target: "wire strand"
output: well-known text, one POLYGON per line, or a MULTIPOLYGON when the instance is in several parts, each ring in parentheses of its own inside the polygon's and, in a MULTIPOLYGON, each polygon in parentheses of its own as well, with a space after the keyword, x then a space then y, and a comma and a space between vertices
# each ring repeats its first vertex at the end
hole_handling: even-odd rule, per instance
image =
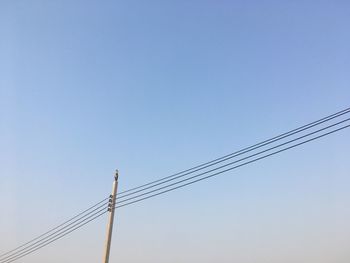
MULTIPOLYGON (((246 165, 266 158, 307 143, 339 131, 344 129, 350 127, 350 124, 345 126, 341 127, 314 137, 309 139, 279 150, 266 155, 262 156, 246 162, 206 176, 186 183, 151 195, 129 202, 125 204, 117 204, 115 209, 130 205, 136 203, 140 202, 147 199, 187 186, 203 180, 205 180, 218 175, 246 165)), ((31 247, 30 249, 19 254, 13 256, 2 263, 9 263, 34 252, 43 247, 63 237, 101 216, 108 211, 104 211, 99 214, 98 213, 94 214, 68 229, 64 232, 60 233, 48 240, 46 240, 35 247, 31 247)))
MULTIPOLYGON (((71 218, 63 223, 36 237, 25 243, 5 253, 0 256, 0 262, 5 259, 9 258, 16 251, 21 251, 25 248, 22 247, 29 247, 27 246, 37 240, 41 241, 40 240, 44 237, 47 238, 47 237, 52 235, 71 225, 75 222, 79 221, 81 219, 97 210, 103 206, 106 206, 107 203, 105 201, 110 198, 108 197, 107 197, 89 208, 79 213, 75 216, 71 218), (84 214, 86 215, 82 216, 80 216, 84 214), (58 230, 57 229, 61 228, 62 229, 58 230), (11 254, 10 256, 5 256, 8 255, 11 254)), ((37 243, 36 241, 34 244, 37 243)))
POLYGON ((245 153, 259 148, 268 145, 268 144, 282 139, 295 134, 311 128, 333 119, 341 116, 350 112, 350 107, 345 109, 337 112, 305 125, 299 127, 287 132, 278 135, 274 137, 255 144, 234 152, 226 155, 204 163, 182 171, 176 173, 153 181, 130 189, 123 191, 119 193, 117 198, 123 198, 131 195, 135 193, 143 191, 144 189, 138 190, 138 189, 147 187, 151 185, 165 180, 171 178, 175 177, 184 173, 187 175, 216 164, 222 161, 225 161, 245 153), (129 192, 133 191, 133 193, 129 193, 129 192), (124 194, 128 193, 130 194, 124 194))
MULTIPOLYGON (((336 123, 317 130, 296 138, 267 149, 254 154, 248 156, 220 166, 204 172, 190 177, 179 181, 174 183, 169 184, 165 186, 134 196, 131 197, 121 201, 118 203, 123 203, 130 200, 134 199, 147 194, 155 192, 162 189, 170 187, 170 186, 178 184, 182 182, 187 181, 205 174, 215 171, 242 161, 258 155, 285 145, 307 137, 325 130, 341 124, 350 120, 350 118, 346 119, 336 123)), ((175 177, 156 184, 154 186, 145 188, 144 190, 148 189, 167 183, 183 177, 187 175, 188 174, 183 174, 185 175, 180 175, 175 177)))
POLYGON ((41 245, 35 248, 31 248, 33 249, 24 253, 25 254, 18 255, 15 257, 6 261, 2 262, 3 263, 9 263, 17 260, 27 255, 31 254, 40 249, 60 239, 78 229, 89 223, 94 220, 95 220, 106 213, 107 213, 107 211, 101 212, 103 213, 98 214, 94 217, 82 224, 77 226, 64 234, 53 239, 48 242, 41 245))
POLYGON ((304 144, 318 139, 331 134, 350 127, 350 125, 347 125, 340 128, 334 130, 315 137, 299 143, 293 145, 282 149, 252 160, 246 162, 230 168, 215 173, 195 180, 166 190, 142 198, 137 200, 132 201, 128 203, 120 205, 117 204, 115 208, 119 208, 137 203, 165 193, 173 191, 195 183, 201 181, 205 180, 210 178, 221 174, 238 168, 258 161, 269 157, 280 153, 285 151, 299 146, 304 144))
POLYGON ((104 207, 103 209, 100 209, 91 215, 85 218, 79 222, 72 225, 68 228, 55 234, 49 235, 51 236, 50 238, 46 238, 42 240, 40 240, 34 243, 30 246, 17 252, 13 254, 9 257, 0 261, 1 263, 5 263, 9 262, 14 258, 20 255, 22 255, 33 249, 46 243, 54 239, 59 236, 64 235, 69 232, 70 234, 70 230, 74 229, 78 226, 85 222, 96 215, 102 212, 102 214, 107 213, 107 211, 104 207))
MULTIPOLYGON (((218 175, 260 160, 296 147, 339 131, 349 127, 350 125, 344 126, 292 145, 265 155, 232 167, 216 172, 218 170, 229 166, 235 163, 240 162, 298 140, 302 139, 350 120, 349 118, 336 123, 291 140, 243 158, 190 177, 147 192, 142 194, 131 197, 117 203, 114 209, 120 208, 126 206, 169 192, 218 175), (211 172, 215 173, 200 177, 211 172), (185 182, 184 184, 176 185, 185 182), (162 190, 171 187, 170 189, 162 190)), ((18 247, 1 255, 0 254, 0 263, 9 263, 30 254, 47 245, 65 236, 108 212, 100 210, 94 213, 99 207, 91 211, 90 210, 107 200, 109 196, 101 201, 54 228, 18 247), (74 221, 72 221, 88 211, 90 212, 74 221), (2 257, 12 252, 16 252, 4 258, 2 257), (52 232, 57 229, 59 230, 52 232)), ((350 112, 350 108, 346 109, 290 131, 279 135, 272 138, 227 155, 180 172, 127 190, 118 194, 129 193, 118 197, 120 199, 144 191, 177 179, 204 169, 232 158, 257 149, 272 143, 321 124, 341 116, 350 112)))

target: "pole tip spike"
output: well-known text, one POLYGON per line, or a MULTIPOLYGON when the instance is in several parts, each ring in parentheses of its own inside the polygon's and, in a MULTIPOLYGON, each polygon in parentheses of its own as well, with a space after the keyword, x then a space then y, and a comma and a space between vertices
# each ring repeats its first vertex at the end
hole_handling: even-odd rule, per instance
POLYGON ((118 180, 119 173, 118 169, 116 169, 115 174, 114 176, 116 181, 118 180))

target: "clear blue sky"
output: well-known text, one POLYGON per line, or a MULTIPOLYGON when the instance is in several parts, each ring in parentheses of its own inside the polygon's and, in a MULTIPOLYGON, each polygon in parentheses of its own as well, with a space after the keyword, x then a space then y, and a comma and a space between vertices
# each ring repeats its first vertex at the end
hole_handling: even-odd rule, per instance
MULTIPOLYGON (((0 249, 6 251, 57 224, 109 194, 114 168, 120 169, 120 189, 125 189, 155 179, 233 151, 348 107, 350 99, 350 5, 348 1, 54 1, 5 1, 0 2, 0 138, 1 145, 0 158, 0 249)), ((320 141, 182 190, 117 211, 111 262, 170 263, 174 262, 307 263, 349 263, 350 221, 349 130, 320 141)), ((105 232, 106 217, 97 221, 21 262, 100 262, 105 232)))

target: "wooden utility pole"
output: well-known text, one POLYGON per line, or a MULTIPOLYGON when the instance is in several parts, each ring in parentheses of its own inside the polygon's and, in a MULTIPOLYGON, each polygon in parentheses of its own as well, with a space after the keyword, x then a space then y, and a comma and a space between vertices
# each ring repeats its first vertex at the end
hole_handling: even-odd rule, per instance
POLYGON ((109 214, 107 228, 107 234, 105 246, 105 250, 103 258, 103 263, 108 263, 109 261, 110 250, 112 234, 114 218, 115 207, 116 203, 116 199, 118 183, 118 170, 116 170, 113 183, 112 192, 109 199, 108 210, 109 214))

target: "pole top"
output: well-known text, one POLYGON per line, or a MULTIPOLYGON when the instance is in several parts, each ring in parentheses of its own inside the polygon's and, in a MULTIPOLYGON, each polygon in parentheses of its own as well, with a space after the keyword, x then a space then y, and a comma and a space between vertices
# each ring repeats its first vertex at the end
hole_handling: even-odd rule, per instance
POLYGON ((116 169, 114 177, 116 182, 117 180, 118 182, 119 171, 116 169))

